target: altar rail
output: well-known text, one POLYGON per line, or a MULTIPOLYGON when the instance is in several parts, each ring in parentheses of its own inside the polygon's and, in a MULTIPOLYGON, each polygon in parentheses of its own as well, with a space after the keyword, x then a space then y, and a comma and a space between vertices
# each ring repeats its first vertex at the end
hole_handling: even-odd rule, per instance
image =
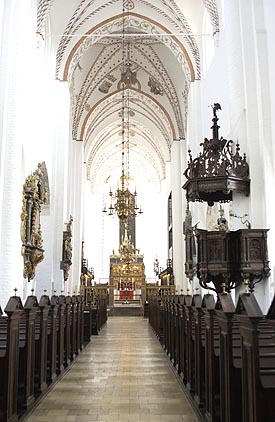
POLYGON ((266 317, 263 315, 253 294, 245 293, 240 296, 236 308, 229 294, 221 293, 215 302, 213 295, 207 294, 202 297, 198 295, 187 295, 164 297, 151 297, 149 304, 149 321, 176 370, 201 419, 206 421, 221 422, 274 422, 275 415, 275 296, 266 317))
POLYGON ((90 302, 85 305, 82 296, 51 296, 43 295, 39 300, 34 296, 29 296, 24 305, 18 295, 10 298, 5 309, 5 314, 0 310, 0 422, 12 422, 16 421, 28 413, 36 402, 47 390, 50 385, 67 369, 91 338, 91 334, 97 334, 107 320, 107 312, 106 299, 98 297, 94 303, 90 302))
POLYGON ((104 284, 97 284, 93 286, 89 285, 90 286, 82 285, 80 287, 80 293, 84 298, 84 303, 87 304, 91 302, 93 302, 98 298, 104 298, 107 300, 107 304, 108 306, 109 296, 108 285, 104 284))

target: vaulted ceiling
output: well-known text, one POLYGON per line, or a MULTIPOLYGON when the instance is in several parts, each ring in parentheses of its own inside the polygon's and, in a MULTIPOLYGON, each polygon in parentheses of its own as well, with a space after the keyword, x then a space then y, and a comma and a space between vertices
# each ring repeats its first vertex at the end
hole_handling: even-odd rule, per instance
POLYGON ((127 92, 127 108, 130 139, 130 172, 135 178, 142 175, 145 180, 157 183, 165 177, 165 163, 170 160, 171 145, 174 139, 184 139, 186 131, 187 107, 187 97, 191 82, 200 79, 200 34, 202 30, 204 17, 208 12, 213 28, 213 33, 219 30, 218 12, 215 0, 105 0, 39 0, 38 32, 49 32, 51 39, 51 46, 56 56, 56 79, 69 81, 71 97, 72 129, 73 139, 84 141, 85 159, 87 163, 87 177, 91 182, 93 191, 103 182, 108 180, 120 172, 122 127, 121 111, 122 103, 122 68, 126 48, 128 64, 133 76, 127 92), (46 16, 50 16, 50 24, 45 28, 46 16))

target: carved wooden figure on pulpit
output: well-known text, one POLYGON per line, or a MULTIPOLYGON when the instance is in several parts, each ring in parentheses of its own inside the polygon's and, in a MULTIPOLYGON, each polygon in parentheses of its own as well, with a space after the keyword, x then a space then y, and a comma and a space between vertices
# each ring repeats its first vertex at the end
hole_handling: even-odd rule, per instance
POLYGON ((185 254, 186 258, 185 265, 185 273, 189 280, 191 281, 195 275, 196 267, 195 259, 196 255, 196 248, 194 231, 195 229, 192 224, 192 216, 191 212, 189 208, 189 203, 187 203, 186 214, 185 220, 183 224, 183 233, 185 236, 185 254))

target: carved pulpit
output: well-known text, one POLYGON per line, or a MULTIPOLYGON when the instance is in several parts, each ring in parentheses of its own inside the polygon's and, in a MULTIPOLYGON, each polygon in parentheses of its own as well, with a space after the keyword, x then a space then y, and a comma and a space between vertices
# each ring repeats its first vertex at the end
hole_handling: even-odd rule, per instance
POLYGON ((230 292, 231 289, 236 287, 243 281, 249 291, 253 292, 255 284, 259 282, 264 278, 269 276, 270 270, 268 264, 267 241, 267 229, 242 229, 235 231, 209 231, 200 229, 196 229, 196 233, 198 248, 197 269, 197 273, 200 283, 203 288, 214 290, 218 293, 225 291, 230 292))

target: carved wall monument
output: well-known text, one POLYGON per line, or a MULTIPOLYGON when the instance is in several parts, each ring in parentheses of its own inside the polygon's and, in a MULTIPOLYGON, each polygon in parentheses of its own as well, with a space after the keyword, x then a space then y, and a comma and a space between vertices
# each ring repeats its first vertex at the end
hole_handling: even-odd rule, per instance
POLYGON ((192 281, 196 271, 196 254, 195 231, 195 227, 192 222, 192 216, 191 212, 189 208, 189 203, 187 203, 186 215, 185 220, 183 224, 183 233, 185 237, 185 273, 190 282, 192 281))
POLYGON ((21 232, 22 248, 21 252, 24 262, 23 276, 29 281, 35 277, 35 270, 38 263, 42 261, 44 257, 43 241, 40 220, 41 206, 49 204, 49 197, 48 178, 45 163, 39 163, 36 171, 31 175, 27 177, 23 186, 22 201, 21 224, 21 232))
POLYGON ((62 259, 60 267, 63 270, 64 274, 64 281, 68 280, 70 268, 72 264, 72 226, 73 218, 71 215, 69 221, 66 225, 66 229, 63 233, 63 244, 62 259))

